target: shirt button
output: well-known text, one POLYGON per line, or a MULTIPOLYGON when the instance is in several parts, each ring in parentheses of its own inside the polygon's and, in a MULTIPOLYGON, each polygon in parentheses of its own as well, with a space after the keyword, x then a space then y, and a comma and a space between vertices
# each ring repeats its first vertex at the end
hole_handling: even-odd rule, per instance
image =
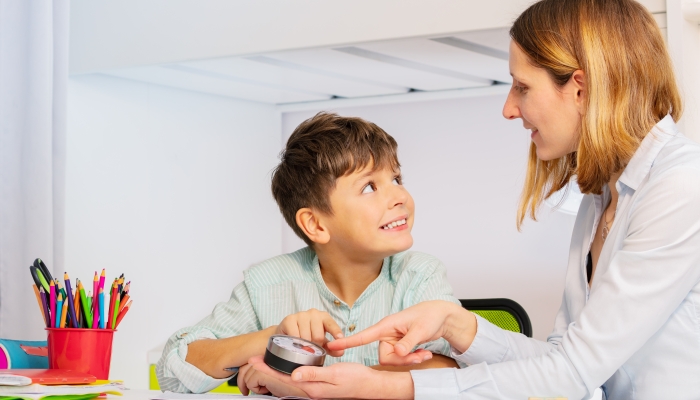
POLYGON ((355 324, 352 324, 348 326, 348 330, 351 332, 353 332, 355 330, 356 326, 355 324))
POLYGON ((340 301, 336 299, 335 301, 334 299, 334 305, 336 306, 340 306, 341 304, 341 302, 340 301))

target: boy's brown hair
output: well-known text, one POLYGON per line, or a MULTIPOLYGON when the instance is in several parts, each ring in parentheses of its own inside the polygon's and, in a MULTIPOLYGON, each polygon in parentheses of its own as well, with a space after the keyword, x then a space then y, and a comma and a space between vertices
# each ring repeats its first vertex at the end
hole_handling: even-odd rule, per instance
POLYGON ((281 161, 274 171, 272 177, 272 193, 286 221, 296 234, 310 246, 314 244, 296 223, 296 212, 302 208, 310 208, 332 215, 333 211, 330 204, 330 193, 335 187, 336 179, 371 165, 375 169, 387 167, 396 171, 400 166, 397 155, 397 143, 390 135, 373 123, 355 117, 342 117, 334 113, 321 112, 303 122, 294 130, 280 156, 281 161))

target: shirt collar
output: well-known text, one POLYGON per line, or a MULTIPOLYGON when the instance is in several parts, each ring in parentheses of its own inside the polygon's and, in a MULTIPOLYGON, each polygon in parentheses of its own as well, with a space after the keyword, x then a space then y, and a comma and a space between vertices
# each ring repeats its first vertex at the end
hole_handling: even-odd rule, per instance
POLYGON ((675 123, 669 114, 655 125, 642 141, 639 147, 624 170, 618 181, 636 191, 643 180, 648 174, 656 157, 668 141, 679 133, 675 123))

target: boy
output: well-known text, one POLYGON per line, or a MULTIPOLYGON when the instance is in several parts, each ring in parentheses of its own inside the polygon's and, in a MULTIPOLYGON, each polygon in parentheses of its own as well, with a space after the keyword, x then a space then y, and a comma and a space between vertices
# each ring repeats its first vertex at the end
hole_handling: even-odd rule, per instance
MULTIPOLYGON (((180 392, 203 392, 213 389, 228 379, 232 373, 225 368, 243 366, 251 356, 264 354, 269 337, 275 333, 301 337, 321 345, 327 343, 329 335, 336 339, 371 326, 384 317, 422 301, 440 299, 460 303, 452 295, 444 267, 436 258, 416 252, 406 252, 413 244, 411 230, 414 220, 414 205, 412 197, 402 185, 395 139, 375 125, 358 118, 345 118, 334 114, 320 113, 298 126, 289 139, 272 179, 272 193, 287 223, 309 246, 293 253, 282 255, 253 266, 244 272, 244 281, 235 288, 228 302, 217 305, 211 314, 195 326, 178 330, 169 340, 156 369, 161 389, 180 392)), ((374 344, 327 355, 325 365, 342 361, 363 363, 370 366, 378 365, 378 344, 374 344)), ((458 365, 450 358, 450 346, 442 339, 424 345, 427 361, 412 368, 454 367, 458 365)), ((238 378, 241 383, 247 369, 243 367, 238 378)))

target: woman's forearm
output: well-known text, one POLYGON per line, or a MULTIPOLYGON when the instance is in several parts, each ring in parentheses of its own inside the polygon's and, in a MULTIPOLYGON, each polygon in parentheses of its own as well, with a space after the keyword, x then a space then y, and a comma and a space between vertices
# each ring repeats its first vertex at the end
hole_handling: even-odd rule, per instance
POLYGON ((185 361, 193 365, 211 377, 218 379, 226 378, 232 375, 232 372, 224 369, 231 367, 238 367, 247 363, 247 360, 251 357, 264 354, 269 338, 275 332, 276 326, 272 326, 263 330, 233 337, 221 339, 206 339, 198 340, 189 344, 187 354, 185 361))
POLYGON ((459 368, 459 367, 455 360, 449 357, 438 354, 434 354, 432 358, 428 360, 418 364, 403 366, 396 366, 376 365, 369 367, 379 371, 406 372, 420 369, 443 368, 459 368))

